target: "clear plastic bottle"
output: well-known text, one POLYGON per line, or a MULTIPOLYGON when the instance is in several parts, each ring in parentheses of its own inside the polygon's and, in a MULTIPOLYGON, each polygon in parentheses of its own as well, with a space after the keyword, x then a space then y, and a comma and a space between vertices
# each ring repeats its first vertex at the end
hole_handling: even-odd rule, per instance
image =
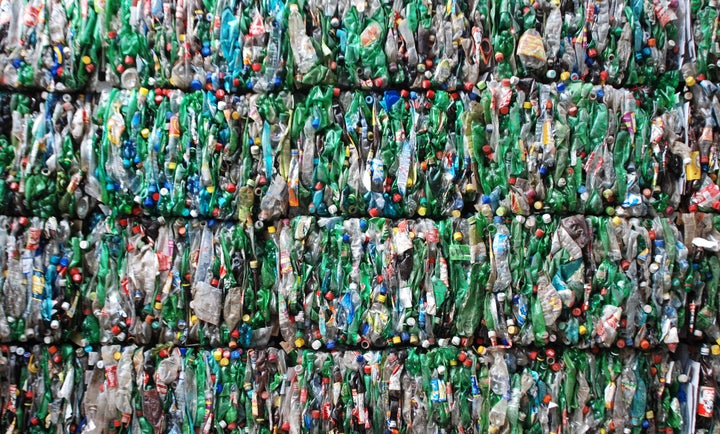
POLYGON ((495 270, 496 276, 492 291, 496 293, 505 291, 509 288, 511 281, 511 274, 509 264, 510 234, 505 224, 501 223, 496 223, 496 232, 493 239, 492 249, 495 261, 495 270))
POLYGON ((303 18, 300 13, 296 4, 290 4, 290 12, 288 20, 288 29, 290 37, 290 41, 297 71, 301 74, 307 74, 317 62, 318 58, 310 38, 305 32, 305 23, 303 18))

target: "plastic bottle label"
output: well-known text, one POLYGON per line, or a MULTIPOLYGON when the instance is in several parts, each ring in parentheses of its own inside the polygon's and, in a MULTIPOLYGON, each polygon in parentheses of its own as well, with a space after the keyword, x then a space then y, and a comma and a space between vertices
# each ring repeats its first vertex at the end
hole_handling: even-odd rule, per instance
POLYGON ((713 415, 713 411, 715 395, 715 391, 713 387, 701 386, 699 391, 698 402, 698 415, 702 417, 711 418, 713 415))
POLYGON ((432 389, 430 398, 432 402, 443 402, 447 401, 447 393, 445 383, 442 379, 431 379, 431 385, 432 389))
POLYGON ((412 291, 410 287, 404 286, 399 289, 399 301, 401 309, 408 309, 413 307, 412 299, 412 291))
POLYGON ((454 244, 450 246, 449 251, 450 261, 469 261, 473 258, 470 252, 470 246, 463 244, 454 244))
POLYGON ((291 273, 293 270, 290 257, 290 250, 282 250, 280 257, 280 271, 283 275, 291 273))
POLYGON ((481 390, 480 390, 477 378, 474 374, 471 378, 471 392, 473 397, 477 397, 481 396, 481 390))
POLYGON ((701 168, 698 163, 699 163, 699 158, 700 156, 698 151, 691 152, 690 164, 685 166, 686 170, 686 178, 688 181, 699 180, 702 173, 701 168))

